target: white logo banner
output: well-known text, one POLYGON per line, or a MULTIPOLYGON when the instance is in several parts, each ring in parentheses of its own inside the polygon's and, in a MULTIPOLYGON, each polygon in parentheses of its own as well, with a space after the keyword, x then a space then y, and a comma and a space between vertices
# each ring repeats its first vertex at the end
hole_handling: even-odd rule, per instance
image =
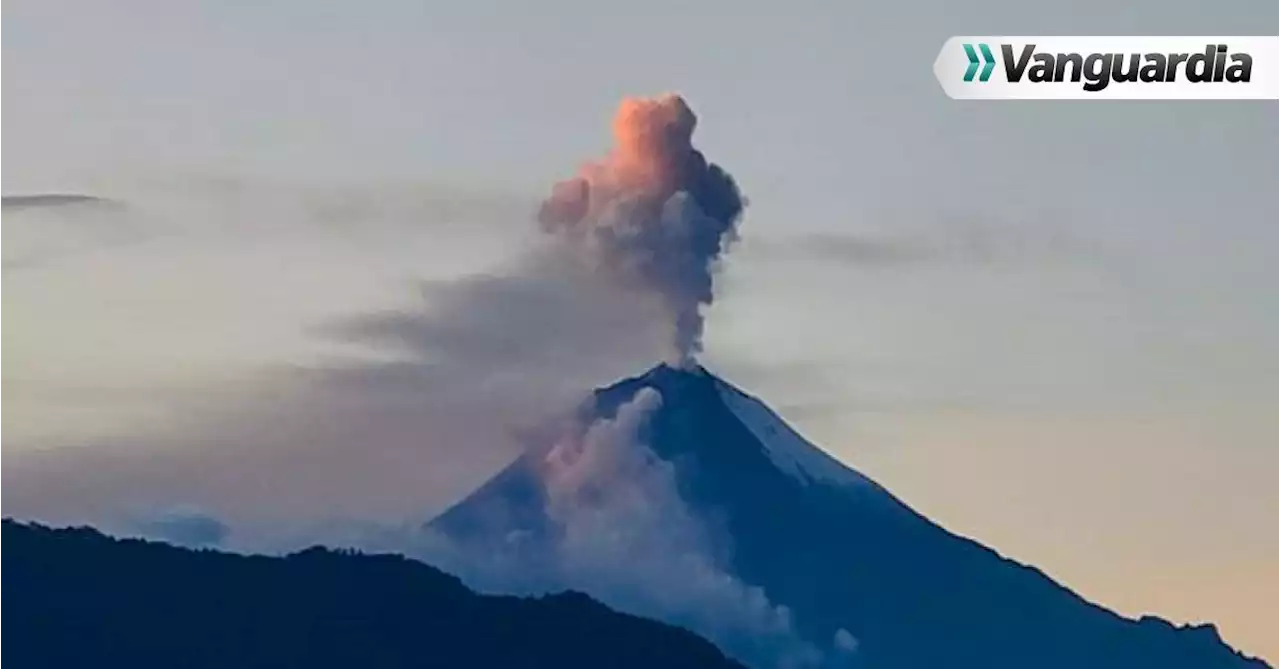
POLYGON ((949 98, 960 99, 1280 99, 1280 37, 1198 37, 1046 36, 1042 37, 960 36, 946 40, 934 64, 934 73, 949 98))

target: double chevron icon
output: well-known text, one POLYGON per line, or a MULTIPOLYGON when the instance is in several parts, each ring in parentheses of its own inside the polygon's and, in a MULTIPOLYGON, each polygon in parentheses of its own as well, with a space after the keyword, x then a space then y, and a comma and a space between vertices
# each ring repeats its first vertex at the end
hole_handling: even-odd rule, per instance
POLYGON ((984 63, 978 79, 982 83, 988 81, 996 63, 994 55, 986 43, 977 44, 982 56, 980 61, 973 44, 963 43, 963 47, 969 62, 963 78, 965 82, 971 82, 981 63, 984 63))
POLYGON ((1166 36, 970 36, 952 36, 941 45, 933 64, 933 74, 948 97, 959 100, 1161 99, 1166 100, 1219 99, 1276 100, 1280 95, 1280 78, 1273 76, 1280 67, 1280 44, 1276 37, 1166 36))

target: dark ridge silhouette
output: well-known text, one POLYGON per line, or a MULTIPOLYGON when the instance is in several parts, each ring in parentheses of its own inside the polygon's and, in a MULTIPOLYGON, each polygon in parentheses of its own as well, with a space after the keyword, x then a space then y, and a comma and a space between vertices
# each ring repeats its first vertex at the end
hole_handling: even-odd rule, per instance
MULTIPOLYGON (((763 404, 701 368, 687 370, 660 365, 644 374, 596 391, 584 418, 611 417, 643 387, 658 390, 664 400, 649 422, 647 446, 675 466, 682 499, 712 527, 720 530, 727 557, 721 567, 747 583, 762 587, 770 601, 789 607, 799 632, 817 644, 843 628, 857 638, 860 666, 893 669, 928 667, 981 667, 985 669, 1056 669, 1157 667, 1161 669, 1259 669, 1268 665, 1228 647, 1212 624, 1176 626, 1154 615, 1132 620, 1088 601, 1035 568, 1011 560, 972 540, 952 533, 918 513, 870 479, 831 460, 797 435, 763 404)), ((523 551, 553 555, 557 528, 543 513, 545 492, 537 453, 526 453, 479 489, 431 522, 430 527, 480 551, 496 550, 501 539, 521 532, 523 551)))
POLYGON ((457 578, 405 557, 313 548, 284 557, 245 556, 209 550, 193 551, 155 542, 115 539, 88 528, 55 529, 6 519, 3 523, 3 590, 10 613, 5 629, 6 656, 13 667, 246 668, 270 667, 451 668, 673 668, 744 669, 707 641, 686 630, 614 611, 583 594, 571 592, 533 598, 478 595, 457 578))

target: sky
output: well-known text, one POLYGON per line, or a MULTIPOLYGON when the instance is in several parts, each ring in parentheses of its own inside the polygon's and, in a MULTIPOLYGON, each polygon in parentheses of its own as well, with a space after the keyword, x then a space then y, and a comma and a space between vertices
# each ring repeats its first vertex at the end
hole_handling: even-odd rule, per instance
MULTIPOLYGON (((437 432, 453 406, 441 389, 477 376, 475 364, 431 367, 432 383, 349 370, 350 362, 403 355, 363 344, 378 315, 431 307, 482 327, 483 315, 456 305, 466 295, 519 306, 487 278, 524 259, 536 236, 531 216, 549 186, 607 147, 610 116, 622 96, 679 91, 700 117, 694 143, 734 175, 749 201, 739 241, 722 266, 707 323, 705 365, 768 402, 809 438, 945 526, 1042 569, 1087 597, 1122 612, 1217 623, 1230 644, 1277 661, 1276 333, 1277 109, 1275 102, 956 102, 943 96, 930 67, 945 38, 965 34, 1274 34, 1276 5, 1089 1, 1040 7, 1009 1, 769 4, 756 2, 330 3, 59 2, 7 1, 3 26, 4 194, 82 193, 102 200, 28 208, 5 205, 3 228, 3 513, 110 527, 198 526, 205 537, 225 532, 187 519, 207 511, 245 540, 336 520, 424 520, 505 464, 510 449, 473 449, 456 458, 420 441, 481 441, 585 388, 608 383, 651 362, 622 355, 628 337, 555 342, 582 351, 560 394, 525 402, 518 377, 546 375, 546 367, 515 367, 498 388, 467 388, 502 400, 501 421, 462 417, 447 440, 437 432)), ((445 351, 475 353, 481 347, 455 341, 445 351)))

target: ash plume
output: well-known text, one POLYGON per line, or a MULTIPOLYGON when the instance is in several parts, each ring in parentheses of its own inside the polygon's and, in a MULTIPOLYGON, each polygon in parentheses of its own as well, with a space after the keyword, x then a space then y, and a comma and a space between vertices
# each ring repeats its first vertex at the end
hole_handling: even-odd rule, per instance
POLYGON ((686 367, 700 350, 704 322, 701 307, 713 301, 713 275, 716 263, 734 236, 745 203, 731 175, 707 159, 691 144, 697 118, 680 95, 668 94, 653 98, 627 98, 621 103, 613 122, 614 148, 603 160, 585 165, 577 176, 557 184, 540 209, 538 219, 545 230, 566 239, 587 256, 593 267, 612 279, 657 297, 670 320, 671 338, 667 362, 686 367))
POLYGON ((721 553, 705 523, 680 495, 675 463, 662 459, 649 446, 645 435, 650 418, 660 409, 664 397, 654 388, 643 388, 611 418, 598 418, 586 424, 569 426, 543 458, 542 476, 546 491, 545 512, 557 528, 554 585, 582 590, 623 611, 668 620, 708 637, 733 656, 758 666, 800 669, 827 666, 824 652, 798 635, 788 607, 773 603, 762 588, 743 581, 720 565, 721 553))

